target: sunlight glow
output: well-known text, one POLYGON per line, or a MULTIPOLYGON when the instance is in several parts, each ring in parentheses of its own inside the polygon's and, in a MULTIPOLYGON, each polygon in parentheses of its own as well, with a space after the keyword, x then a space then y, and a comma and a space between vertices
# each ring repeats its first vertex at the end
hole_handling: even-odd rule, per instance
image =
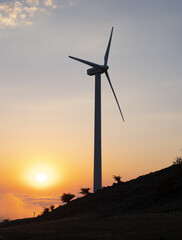
POLYGON ((47 176, 43 173, 41 173, 36 176, 36 180, 41 183, 45 182, 47 180, 47 176))
POLYGON ((51 164, 45 163, 40 163, 29 167, 27 170, 26 175, 26 182, 31 186, 35 188, 45 188, 54 186, 58 181, 59 183, 59 177, 55 168, 52 167, 51 164))

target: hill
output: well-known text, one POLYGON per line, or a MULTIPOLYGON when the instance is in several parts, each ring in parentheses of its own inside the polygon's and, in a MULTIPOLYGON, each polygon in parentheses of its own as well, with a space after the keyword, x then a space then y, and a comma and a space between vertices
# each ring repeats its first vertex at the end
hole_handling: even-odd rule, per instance
POLYGON ((64 217, 82 216, 86 214, 95 214, 101 217, 106 217, 113 216, 126 213, 151 212, 167 212, 182 211, 182 165, 173 165, 173 166, 166 168, 162 170, 138 177, 137 179, 131 180, 127 182, 122 182, 118 184, 113 184, 113 186, 105 187, 93 194, 90 194, 84 197, 76 199, 72 201, 68 204, 59 207, 52 212, 43 216, 39 218, 40 220, 55 219, 66 218, 64 217))
POLYGON ((148 174, 126 182, 122 182, 102 189, 93 194, 90 194, 84 197, 76 199, 65 205, 59 207, 48 213, 36 218, 18 220, 0 224, 0 234, 7 238, 4 240, 28 239, 62 239, 60 233, 66 239, 78 239, 74 236, 79 236, 79 239, 121 239, 120 237, 126 235, 126 239, 134 239, 139 233, 140 239, 149 239, 149 235, 153 236, 157 234, 160 238, 150 238, 153 239, 169 239, 173 240, 178 238, 182 233, 181 227, 182 221, 182 163, 148 174), (17 238, 21 231, 25 234, 25 238, 17 238), (92 232, 91 237, 84 235, 90 231, 92 232), (30 234, 32 227, 38 230, 30 234), (166 232, 161 233, 162 229, 167 227, 166 232), (111 233, 115 234, 115 238, 111 233), (142 237, 144 233, 145 238, 142 237), (52 235, 50 237, 50 231, 52 235), (32 234, 32 238, 29 236, 32 234))

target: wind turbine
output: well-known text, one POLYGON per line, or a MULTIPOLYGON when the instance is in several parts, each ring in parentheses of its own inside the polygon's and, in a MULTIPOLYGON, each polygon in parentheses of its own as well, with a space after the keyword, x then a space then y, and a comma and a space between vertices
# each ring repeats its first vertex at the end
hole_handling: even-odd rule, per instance
POLYGON ((114 96, 120 112, 121 116, 124 122, 124 119, 119 103, 112 85, 111 82, 108 72, 109 66, 107 65, 109 54, 112 37, 113 31, 113 26, 112 28, 108 44, 104 58, 104 65, 101 65, 87 61, 85 60, 70 56, 68 57, 83 63, 92 67, 92 68, 88 69, 87 72, 88 75, 91 76, 95 75, 95 117, 94 138, 94 192, 98 191, 97 190, 102 188, 102 166, 101 161, 102 163, 101 148, 101 74, 105 73, 109 83, 114 96))

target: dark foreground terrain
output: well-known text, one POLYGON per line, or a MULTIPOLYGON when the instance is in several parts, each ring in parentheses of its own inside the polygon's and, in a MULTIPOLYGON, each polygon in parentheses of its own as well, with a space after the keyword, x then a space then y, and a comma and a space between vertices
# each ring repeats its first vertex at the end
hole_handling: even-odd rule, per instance
POLYGON ((143 176, 125 183, 113 184, 113 186, 104 188, 94 194, 90 194, 84 197, 74 200, 68 204, 60 207, 49 213, 37 218, 13 221, 0 224, 0 235, 6 240, 37 240, 82 239, 115 239, 132 240, 136 239, 141 240, 182 240, 182 164, 180 164, 143 176))
POLYGON ((110 239, 117 240, 136 240, 134 239, 143 240, 182 240, 182 214, 127 214, 127 215, 115 217, 100 219, 96 217, 78 218, 55 220, 46 222, 33 223, 6 228, 0 229, 1 236, 8 240, 61 240, 59 239, 68 240, 79 240, 86 239, 90 240, 93 239, 106 240, 110 239))

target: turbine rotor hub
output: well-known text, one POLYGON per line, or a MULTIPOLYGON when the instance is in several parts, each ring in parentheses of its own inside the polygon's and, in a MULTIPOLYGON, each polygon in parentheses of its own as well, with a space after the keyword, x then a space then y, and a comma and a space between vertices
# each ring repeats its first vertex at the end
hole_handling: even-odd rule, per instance
POLYGON ((91 76, 98 74, 101 74, 107 72, 107 71, 109 67, 104 65, 102 66, 101 66, 98 68, 95 67, 93 68, 88 69, 87 72, 88 75, 91 76))
POLYGON ((105 71, 107 71, 109 68, 109 66, 105 65, 107 66, 104 66, 105 71))

